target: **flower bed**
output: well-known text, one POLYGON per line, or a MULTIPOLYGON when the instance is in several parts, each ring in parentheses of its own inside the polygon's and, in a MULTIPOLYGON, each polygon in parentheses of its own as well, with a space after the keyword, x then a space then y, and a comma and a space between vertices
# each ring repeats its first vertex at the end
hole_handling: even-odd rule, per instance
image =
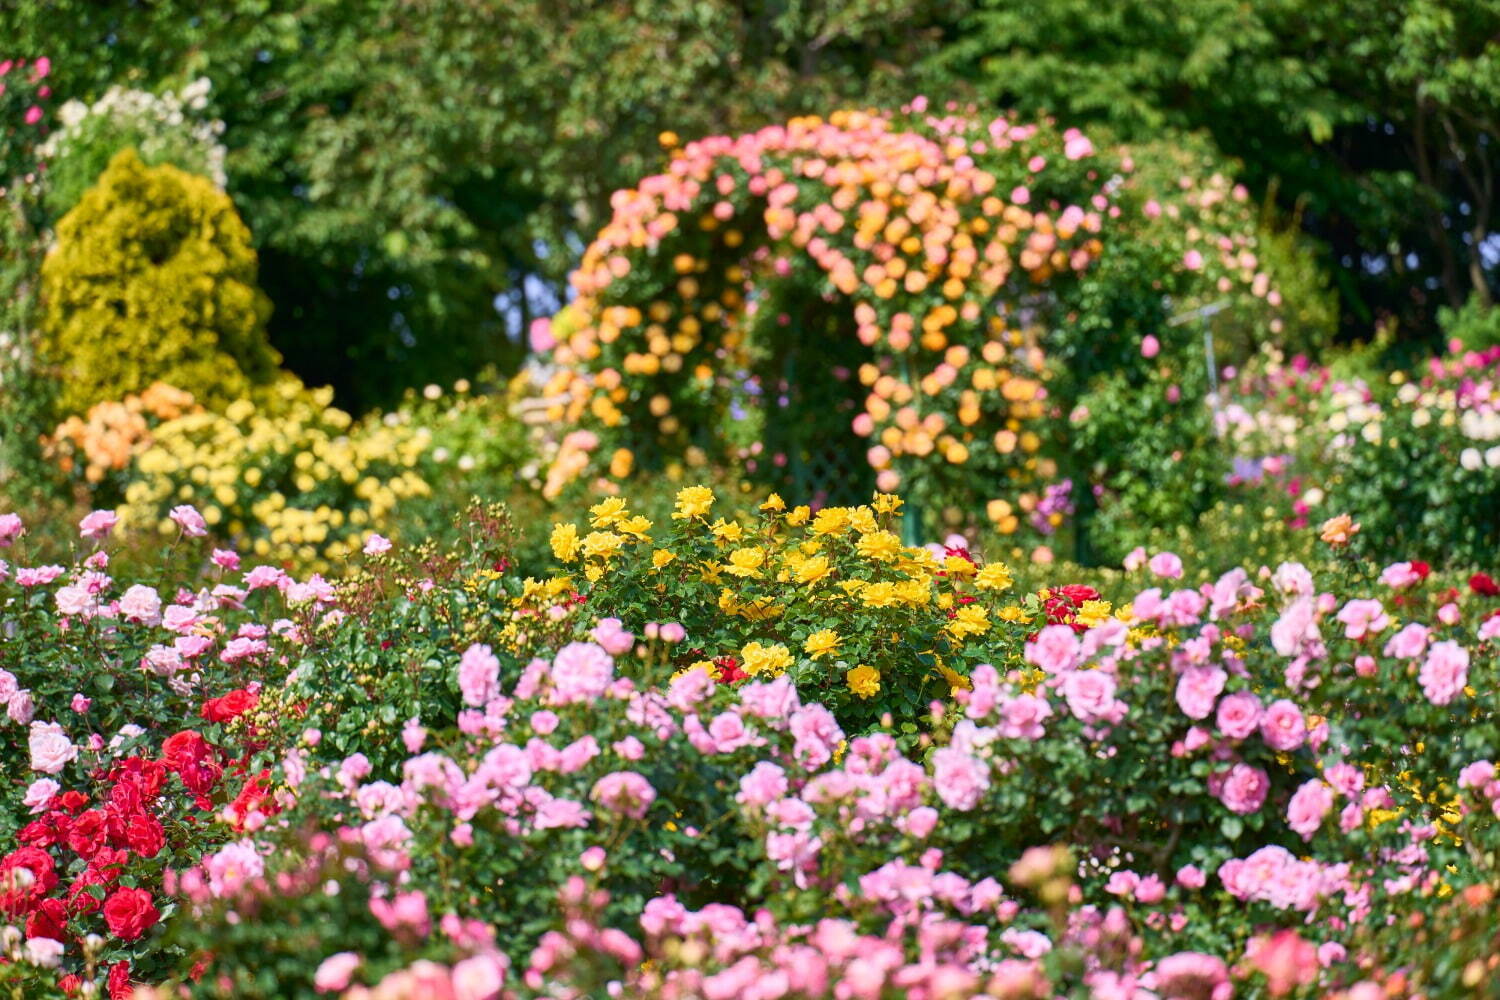
MULTIPOLYGON (((1488 971, 1494 928, 1467 916, 1495 890, 1500 797, 1494 762, 1500 590, 1484 575, 1454 587, 1416 562, 1393 563, 1374 578, 1346 555, 1352 522, 1327 525, 1333 574, 1319 579, 1299 564, 1229 572, 1202 587, 1178 587, 1182 563, 1168 552, 1148 560, 1131 603, 1108 614, 1058 614, 1051 594, 1017 600, 1029 620, 953 638, 952 597, 1001 574, 957 554, 881 548, 895 498, 837 513, 799 533, 795 509, 759 512, 767 582, 788 558, 830 556, 829 585, 866 578, 839 598, 789 593, 779 616, 712 615, 704 587, 727 566, 757 570, 702 491, 684 490, 676 525, 649 544, 675 554, 680 576, 654 597, 631 556, 578 539, 584 569, 565 585, 510 576, 504 515, 474 508, 467 543, 451 553, 370 541, 364 569, 338 588, 199 547, 190 514, 155 580, 111 580, 112 514, 91 514, 72 567, 27 566, 20 519, 0 518, 10 563, 0 573, 7 758, 23 765, 0 804, 7 985, 31 995, 255 997, 742 996, 1460 996, 1488 971), (914 708, 894 698, 874 717, 850 675, 825 683, 826 658, 791 639, 815 625, 843 628, 845 641, 898 675, 909 650, 951 641, 964 665, 914 708), (847 600, 899 565, 918 570, 932 599, 888 608, 847 600), (1428 925, 1449 943, 1435 951, 1397 930, 1428 925), (704 647, 740 649, 734 664, 702 660, 704 647)), ((592 513, 608 532, 634 516, 610 501, 592 513)))

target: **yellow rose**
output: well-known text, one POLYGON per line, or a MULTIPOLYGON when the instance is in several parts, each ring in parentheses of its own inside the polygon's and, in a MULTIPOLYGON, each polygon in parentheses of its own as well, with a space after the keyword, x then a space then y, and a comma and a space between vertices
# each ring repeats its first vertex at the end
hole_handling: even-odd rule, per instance
POLYGON ((550 540, 553 553, 560 561, 571 562, 577 557, 579 549, 579 536, 576 526, 570 523, 560 523, 554 525, 550 540))
POLYGON ((879 692, 881 686, 880 681, 880 673, 877 669, 868 665, 859 665, 846 672, 846 681, 851 692, 859 698, 870 698, 879 692))
POLYGON ((811 659, 816 660, 823 656, 836 652, 842 640, 832 629, 823 629, 808 636, 804 644, 804 651, 808 653, 811 659))

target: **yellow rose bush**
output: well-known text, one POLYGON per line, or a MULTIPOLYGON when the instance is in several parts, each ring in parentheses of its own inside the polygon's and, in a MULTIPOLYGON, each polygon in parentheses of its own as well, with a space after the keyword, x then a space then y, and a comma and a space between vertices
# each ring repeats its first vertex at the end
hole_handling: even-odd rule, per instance
POLYGON ((639 635, 656 623, 670 623, 686 632, 672 665, 676 671, 701 670, 722 682, 790 676, 801 690, 812 692, 847 726, 858 728, 888 715, 910 724, 933 702, 967 686, 969 672, 979 663, 1017 662, 1027 637, 1049 622, 1072 624, 1080 631, 1109 618, 1112 610, 1091 587, 1072 587, 1035 594, 1016 594, 1009 569, 1000 562, 985 563, 965 548, 907 546, 901 542, 902 499, 878 493, 869 504, 812 511, 806 506, 788 507, 775 493, 750 517, 736 516, 705 486, 681 489, 673 514, 661 525, 631 511, 626 499, 611 496, 592 507, 586 523, 558 522, 551 533, 552 550, 568 575, 553 580, 554 593, 576 592, 588 609, 639 635))
POLYGON ((263 406, 240 398, 221 411, 199 410, 159 424, 152 432, 152 444, 137 456, 119 517, 127 524, 157 526, 168 535, 178 530, 168 516, 173 506, 195 505, 215 534, 244 539, 244 548, 258 557, 325 572, 360 549, 370 536, 385 527, 399 501, 427 496, 430 490, 418 467, 431 435, 428 431, 374 419, 359 422, 331 404, 331 389, 310 390, 288 376, 263 406))

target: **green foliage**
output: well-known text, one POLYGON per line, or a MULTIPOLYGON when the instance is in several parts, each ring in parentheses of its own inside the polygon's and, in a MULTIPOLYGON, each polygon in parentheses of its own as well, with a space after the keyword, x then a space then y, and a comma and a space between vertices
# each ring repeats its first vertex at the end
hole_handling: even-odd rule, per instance
POLYGON ((170 164, 192 174, 207 177, 222 189, 225 183, 224 164, 225 150, 216 137, 223 125, 200 120, 211 84, 205 77, 176 92, 170 90, 157 94, 114 86, 92 106, 71 100, 58 109, 62 127, 52 133, 39 151, 46 164, 44 203, 50 219, 58 220, 71 210, 106 169, 115 155, 123 149, 133 148, 146 165, 170 164))
POLYGON ((310 384, 334 384, 342 404, 357 410, 393 402, 407 386, 469 376, 489 361, 513 366, 522 351, 516 336, 533 317, 551 312, 578 241, 607 215, 609 194, 660 164, 659 133, 668 129, 692 136, 747 128, 844 103, 888 102, 921 89, 912 72, 967 5, 924 0, 847 0, 825 5, 682 0, 641 5, 531 0, 499 5, 460 0, 235 0, 207 5, 187 0, 19 0, 0 14, 0 36, 53 55, 60 93, 91 98, 115 83, 154 87, 206 75, 213 81, 212 112, 226 124, 230 189, 260 243, 263 285, 277 306, 270 333, 290 366, 310 384))
POLYGON ((279 359, 265 339, 264 326, 271 306, 256 285, 256 261, 249 234, 228 198, 209 182, 170 166, 146 167, 132 149, 118 153, 97 184, 57 226, 57 245, 42 267, 42 286, 47 305, 42 356, 61 384, 57 409, 62 414, 80 413, 96 402, 118 398, 161 380, 188 391, 207 404, 226 404, 272 381, 279 359))
POLYGON ((1116 566, 1127 552, 1153 535, 1177 525, 1190 525, 1222 495, 1229 465, 1227 452, 1213 446, 1213 413, 1205 401, 1206 381, 1202 358, 1189 349, 1134 378, 1125 370, 1096 379, 1080 399, 1075 414, 1085 410, 1086 418, 1076 420, 1070 431, 1072 450, 1089 473, 1089 481, 1101 487, 1097 512, 1080 519, 1084 559, 1093 562, 1116 566))
POLYGON ((981 0, 957 41, 934 57, 939 71, 973 81, 994 102, 1030 113, 1045 109, 1075 123, 1106 123, 1126 139, 1155 138, 1170 130, 1206 132, 1222 152, 1245 161, 1247 180, 1261 193, 1272 193, 1326 249, 1322 263, 1336 278, 1347 336, 1361 336, 1383 312, 1398 316, 1406 336, 1430 337, 1438 304, 1458 305, 1471 293, 1487 301, 1497 276, 1479 249, 1493 222, 1492 179, 1500 152, 1494 141, 1500 119, 1500 12, 1490 0, 1420 0, 1397 4, 1376 0, 1285 0, 1247 5, 1236 0, 1133 0, 1101 6, 1082 0, 981 0))
POLYGON ((1444 309, 1440 311, 1439 318, 1445 340, 1451 342, 1456 341, 1463 349, 1482 351, 1500 345, 1500 309, 1483 304, 1476 299, 1472 299, 1457 309, 1444 309))

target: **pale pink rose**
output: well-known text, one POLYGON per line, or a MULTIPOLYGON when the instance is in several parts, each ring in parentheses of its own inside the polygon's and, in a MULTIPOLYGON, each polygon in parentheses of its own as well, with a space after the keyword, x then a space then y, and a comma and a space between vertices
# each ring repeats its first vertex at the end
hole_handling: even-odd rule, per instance
POLYGON ((229 549, 213 549, 210 560, 217 566, 228 571, 238 571, 240 564, 240 557, 237 552, 229 549))
POLYGON ((1469 653, 1454 640, 1446 640, 1432 645, 1419 672, 1419 679, 1425 695, 1434 705, 1447 705, 1462 692, 1468 681, 1469 653))
POLYGON ((27 807, 33 815, 46 811, 50 802, 61 790, 60 783, 50 778, 42 778, 31 782, 21 803, 27 807))
POLYGON ((1202 269, 1204 265, 1204 259, 1201 253, 1197 249, 1193 249, 1186 252, 1183 257, 1182 262, 1184 268, 1190 271, 1197 271, 1202 269))
POLYGON ((61 772, 67 764, 77 759, 78 751, 61 726, 55 723, 32 722, 29 731, 29 747, 32 769, 47 774, 55 775, 61 772))
POLYGON ((118 605, 120 612, 126 621, 150 625, 155 625, 161 622, 161 598, 154 589, 145 585, 138 584, 130 587, 121 598, 118 605))
POLYGON ((392 547, 391 541, 380 534, 372 533, 363 546, 363 554, 367 556, 375 556, 389 552, 392 547))
POLYGON ((35 710, 35 705, 31 691, 23 689, 15 692, 7 699, 6 708, 7 717, 17 725, 28 725, 32 720, 35 710))
POLYGON ((79 528, 81 537, 94 540, 101 540, 107 537, 119 520, 113 512, 105 510, 95 510, 84 517, 79 524, 79 528))

